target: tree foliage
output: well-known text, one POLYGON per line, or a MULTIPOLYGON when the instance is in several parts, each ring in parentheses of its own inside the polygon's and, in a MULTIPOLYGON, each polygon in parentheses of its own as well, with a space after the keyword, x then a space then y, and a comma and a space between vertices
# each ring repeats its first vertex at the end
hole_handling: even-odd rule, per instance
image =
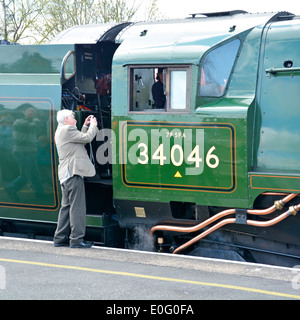
POLYGON ((29 33, 32 26, 38 22, 39 18, 42 8, 40 0, 0 0, 0 11, 1 15, 0 20, 0 34, 6 39, 12 42, 17 42, 22 39, 30 37, 29 33))
POLYGON ((126 22, 130 21, 138 9, 138 5, 137 7, 134 2, 130 7, 126 4, 126 0, 113 0, 115 1, 108 0, 98 1, 96 10, 99 14, 98 18, 100 23, 119 22, 126 22))
POLYGON ((12 42, 22 42, 41 43, 47 42, 53 38, 62 31, 75 25, 116 22, 117 23, 131 21, 140 9, 142 4, 149 4, 145 8, 144 16, 146 20, 154 20, 159 18, 159 12, 157 6, 157 0, 134 0, 129 3, 125 0, 30 0, 0 0, 0 36, 12 42))

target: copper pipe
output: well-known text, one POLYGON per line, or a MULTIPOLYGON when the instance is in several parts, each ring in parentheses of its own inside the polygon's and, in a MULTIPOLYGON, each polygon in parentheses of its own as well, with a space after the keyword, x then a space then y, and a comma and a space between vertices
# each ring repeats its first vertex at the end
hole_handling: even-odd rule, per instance
POLYGON ((275 201, 274 205, 266 209, 259 210, 251 209, 247 210, 247 213, 257 215, 264 215, 269 214, 273 212, 277 209, 281 209, 280 208, 277 204, 278 203, 279 205, 282 204, 282 206, 293 199, 293 198, 297 196, 298 194, 293 193, 288 195, 281 200, 277 201, 275 201))
POLYGON ((182 245, 173 251, 173 254, 175 254, 184 249, 197 242, 209 234, 220 228, 226 224, 235 223, 236 219, 234 218, 230 218, 223 220, 213 226, 200 234, 182 245))
POLYGON ((221 218, 230 214, 234 214, 235 213, 235 209, 229 209, 221 212, 217 214, 197 225, 190 227, 179 227, 175 226, 159 225, 153 227, 150 231, 151 235, 156 231, 159 230, 163 231, 167 231, 182 232, 189 233, 197 231, 201 229, 215 221, 221 218))
POLYGON ((276 224, 287 218, 287 217, 291 215, 290 211, 286 211, 277 217, 272 219, 268 221, 261 221, 247 220, 247 225, 255 226, 260 227, 268 227, 276 224))
MULTIPOLYGON (((179 247, 175 250, 174 250, 173 254, 175 254, 179 252, 202 239, 203 238, 211 233, 225 225, 235 223, 235 218, 229 218, 231 219, 226 219, 218 223, 212 227, 208 229, 199 235, 195 237, 179 247)), ((272 219, 268 221, 261 221, 247 220, 247 225, 250 225, 260 227, 268 227, 278 223, 283 220, 285 219, 292 214, 294 214, 293 211, 299 211, 300 209, 300 205, 291 208, 287 211, 277 217, 272 219)))
MULTIPOLYGON (((260 195, 275 196, 284 196, 288 194, 285 192, 286 193, 282 192, 264 192, 260 195)), ((300 195, 300 194, 295 194, 299 197, 300 195)))
MULTIPOLYGON (((221 218, 235 213, 235 209, 227 209, 211 217, 197 225, 190 227, 179 227, 175 226, 159 225, 152 227, 150 231, 151 236, 154 232, 159 230, 162 231, 181 232, 185 233, 189 233, 197 231, 203 228, 221 218)), ((274 204, 274 205, 266 209, 258 210, 247 210, 247 213, 251 214, 260 215, 264 215, 269 214, 275 211, 275 210, 279 208, 274 204)), ((298 195, 296 194, 289 194, 289 195, 282 199, 281 202, 284 203, 288 202, 298 195)))

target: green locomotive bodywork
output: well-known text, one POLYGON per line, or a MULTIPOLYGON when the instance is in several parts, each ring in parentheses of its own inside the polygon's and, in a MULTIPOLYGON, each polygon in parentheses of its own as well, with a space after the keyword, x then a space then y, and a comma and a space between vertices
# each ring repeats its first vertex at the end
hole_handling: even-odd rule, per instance
POLYGON ((119 93, 112 97, 114 106, 113 123, 116 123, 117 139, 116 151, 122 153, 126 148, 128 153, 131 146, 125 147, 126 140, 122 131, 134 128, 144 128, 149 139, 149 154, 156 150, 150 150, 151 129, 170 132, 177 127, 179 131, 200 129, 204 131, 202 159, 202 167, 201 173, 186 175, 186 157, 180 167, 173 164, 161 165, 149 160, 149 164, 115 165, 113 171, 115 176, 114 185, 115 198, 169 203, 170 201, 193 202, 199 205, 230 207, 251 208, 258 195, 266 191, 287 192, 299 192, 299 181, 297 175, 297 161, 299 154, 295 147, 297 139, 297 125, 290 122, 297 121, 296 108, 298 93, 296 89, 298 78, 293 68, 285 68, 281 77, 264 71, 273 66, 283 67, 284 62, 290 60, 296 65, 300 43, 297 37, 299 27, 298 20, 279 22, 276 17, 260 16, 260 25, 250 27, 254 17, 246 17, 242 16, 241 20, 211 18, 211 25, 218 36, 201 38, 201 23, 192 19, 180 24, 173 22, 166 22, 158 26, 154 25, 133 26, 130 39, 125 38, 114 57, 113 72, 113 89, 119 93), (188 65, 190 80, 187 107, 178 114, 178 110, 155 112, 151 110, 136 111, 130 108, 130 81, 128 77, 128 67, 136 68, 140 66, 169 66, 172 60, 172 68, 188 65), (221 48, 232 41, 240 41, 224 93, 217 97, 199 95, 201 79, 201 67, 210 53, 221 48), (204 161, 212 145, 215 149, 214 153, 219 159, 219 166, 211 169, 204 161), (280 49, 276 50, 279 41, 289 45, 288 49, 279 45, 280 49), (140 31, 144 28, 148 33, 141 38, 140 31), (286 84, 290 91, 288 95, 284 94, 286 84), (286 133, 290 136, 283 140, 281 135, 286 133), (175 177, 179 167, 180 177, 175 177), (176 36, 176 42, 171 38, 176 36))
MULTIPOLYGON (((101 230, 101 243, 113 245, 113 233, 121 232, 116 226, 114 218, 118 215, 118 225, 123 229, 132 229, 140 225, 150 228, 158 224, 194 225, 227 208, 237 208, 245 214, 247 209, 267 207, 270 202, 287 194, 300 192, 300 176, 298 143, 300 110, 297 106, 300 96, 300 56, 299 19, 290 13, 282 12, 275 14, 249 14, 237 11, 176 20, 130 24, 93 26, 68 30, 48 45, 34 46, 0 46, 0 116, 3 135, 1 150, 0 218, 6 220, 50 222, 55 225, 60 204, 60 190, 57 178, 57 164, 54 140, 56 110, 67 107, 74 109, 80 126, 86 116, 91 113, 98 117, 101 131, 91 147, 96 161, 97 174, 94 179, 86 181, 88 215, 88 226, 101 230), (158 109, 151 92, 155 77, 161 70, 164 78, 165 107, 158 109), (99 91, 101 74, 111 74, 111 88, 105 93, 99 91), (18 188, 16 181, 24 172, 23 181, 18 188)), ((245 226, 243 222, 226 228, 227 244, 259 250, 268 246, 270 253, 279 252, 285 259, 289 255, 295 262, 299 257, 299 215, 268 228, 245 226)), ((180 243, 183 238, 174 233, 180 243)))

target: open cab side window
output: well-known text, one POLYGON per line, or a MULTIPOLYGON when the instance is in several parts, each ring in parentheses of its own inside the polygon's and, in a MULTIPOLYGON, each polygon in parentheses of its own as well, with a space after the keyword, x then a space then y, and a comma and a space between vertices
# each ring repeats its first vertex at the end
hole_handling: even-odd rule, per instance
POLYGON ((129 88, 130 92, 129 97, 129 112, 145 112, 149 113, 172 112, 176 113, 181 112, 185 113, 190 111, 190 77, 190 66, 129 66, 129 88))

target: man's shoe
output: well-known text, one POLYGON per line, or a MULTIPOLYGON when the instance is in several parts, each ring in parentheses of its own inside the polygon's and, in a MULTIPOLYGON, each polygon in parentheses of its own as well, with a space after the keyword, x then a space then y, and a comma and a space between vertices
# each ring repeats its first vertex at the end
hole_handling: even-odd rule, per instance
POLYGON ((65 240, 58 242, 54 242, 54 246, 57 247, 69 247, 70 243, 69 244, 69 240, 67 237, 65 240))
POLYGON ((69 243, 54 243, 54 246, 57 247, 69 247, 69 243))
POLYGON ((94 244, 94 242, 86 241, 82 241, 82 242, 69 246, 72 248, 89 248, 93 246, 94 244))

